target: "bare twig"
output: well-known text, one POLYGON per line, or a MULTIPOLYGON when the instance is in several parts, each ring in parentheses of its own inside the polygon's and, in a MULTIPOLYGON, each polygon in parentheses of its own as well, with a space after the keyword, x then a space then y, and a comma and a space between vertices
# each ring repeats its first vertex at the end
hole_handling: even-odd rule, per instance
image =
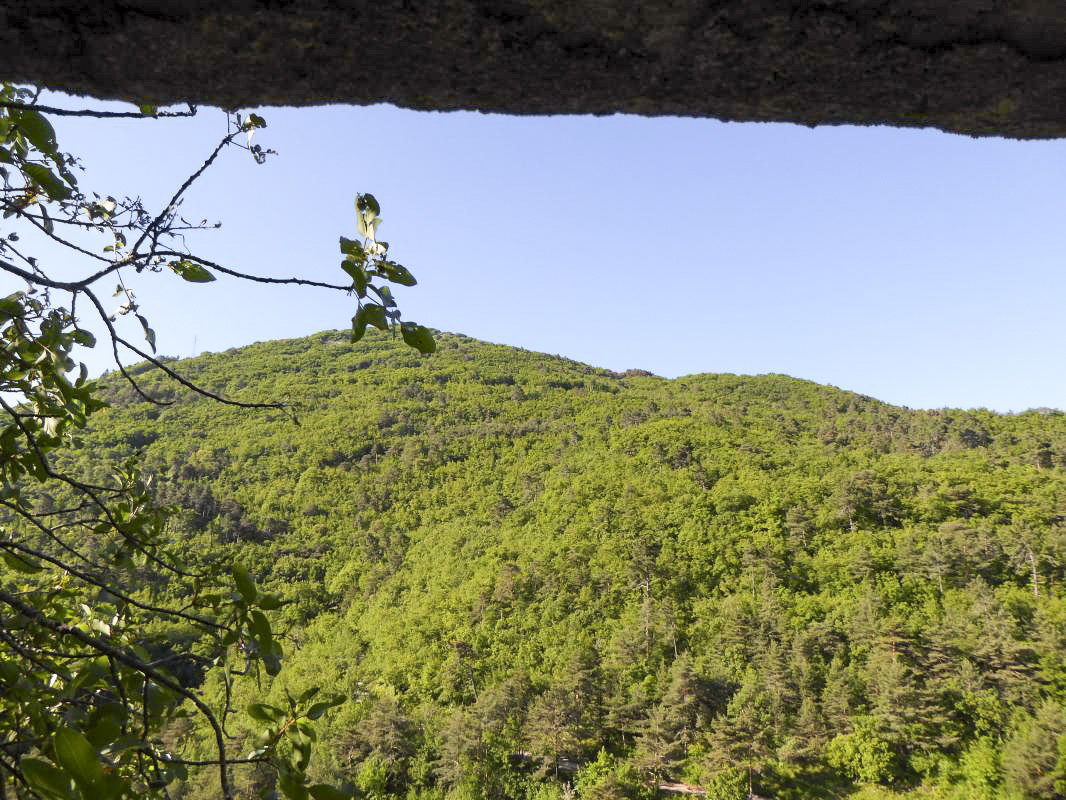
MULTIPOLYGON (((226 398, 202 388, 170 368, 162 361, 137 347, 119 336, 98 298, 90 290, 86 289, 84 291, 96 307, 108 330, 114 345, 120 344, 149 362, 178 383, 195 393, 226 405, 250 409, 268 409, 277 410, 286 408, 282 403, 247 403, 226 398)), ((116 361, 123 373, 144 398, 158 405, 168 405, 164 401, 154 400, 145 395, 123 368, 115 349, 116 361)))
POLYGON ((273 278, 254 275, 240 272, 200 257, 171 250, 156 250, 153 255, 164 257, 175 257, 194 262, 227 275, 252 282, 268 284, 276 284, 297 285, 348 292, 352 291, 351 285, 346 286, 321 282, 299 278, 273 278))
POLYGON ((6 101, 1 101, 0 107, 18 110, 27 110, 59 116, 77 117, 108 118, 123 118, 146 119, 184 117, 193 117, 197 112, 197 107, 191 103, 187 104, 189 110, 180 112, 164 111, 148 114, 139 111, 135 112, 118 112, 83 109, 73 110, 41 105, 6 101))
POLYGON ((231 142, 238 134, 232 133, 224 137, 205 161, 179 188, 165 207, 144 230, 131 249, 131 253, 136 253, 147 237, 153 236, 153 247, 158 234, 157 228, 162 222, 177 206, 179 200, 184 193, 211 165, 225 146, 231 142))
POLYGON ((50 528, 23 509, 7 500, 0 500, 0 506, 8 508, 24 518, 62 549, 80 560, 90 567, 99 567, 87 557, 61 539, 56 533, 60 526, 50 528))

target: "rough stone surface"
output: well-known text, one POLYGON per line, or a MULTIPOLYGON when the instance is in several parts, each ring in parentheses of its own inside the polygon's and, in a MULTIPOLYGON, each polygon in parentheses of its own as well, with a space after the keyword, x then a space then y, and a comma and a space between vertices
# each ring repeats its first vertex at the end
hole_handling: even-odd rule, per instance
POLYGON ((779 120, 805 124, 850 123, 925 126, 978 135, 1053 137, 1066 135, 1066 11, 1059 0, 592 0, 214 0, 5 0, 0 6, 0 76, 89 94, 157 102, 186 100, 228 106, 387 102, 420 109, 477 109, 488 112, 689 115, 735 120, 779 120))

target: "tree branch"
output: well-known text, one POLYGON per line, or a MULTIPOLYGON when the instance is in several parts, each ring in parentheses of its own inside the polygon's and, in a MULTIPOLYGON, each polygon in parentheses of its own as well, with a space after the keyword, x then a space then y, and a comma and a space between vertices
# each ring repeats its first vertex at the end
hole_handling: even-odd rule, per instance
POLYGON ((190 574, 152 554, 119 524, 106 504, 97 496, 96 491, 114 492, 119 490, 106 487, 99 487, 79 482, 62 473, 58 473, 53 470, 40 450, 33 434, 29 431, 0 394, 0 406, 15 418, 15 422, 35 452, 45 473, 50 477, 77 489, 87 495, 101 511, 111 526, 115 530, 136 550, 157 565, 183 577, 205 577, 190 574))
POLYGON ((224 137, 205 161, 179 188, 165 207, 144 230, 131 249, 131 253, 136 253, 147 237, 157 234, 157 228, 167 215, 173 211, 182 195, 211 165, 225 146, 234 140, 239 130, 224 137))
POLYGON ((69 636, 153 680, 160 685, 192 702, 208 722, 213 731, 218 754, 219 778, 223 799, 234 800, 228 774, 228 762, 222 730, 212 711, 195 694, 122 649, 115 647, 80 630, 74 626, 57 622, 48 618, 41 612, 5 591, 0 589, 0 601, 14 610, 25 619, 51 631, 58 636, 69 636))
POLYGON ((272 278, 243 273, 231 269, 219 264, 197 256, 170 250, 158 250, 153 254, 162 257, 174 257, 195 262, 227 275, 252 282, 267 284, 278 284, 297 285, 348 292, 352 292, 352 286, 339 285, 298 278, 272 278))
MULTIPOLYGON (((226 405, 250 409, 269 409, 280 410, 286 408, 282 403, 246 403, 226 398, 206 390, 185 378, 158 359, 133 345, 117 334, 116 330, 95 294, 87 289, 83 289, 85 293, 94 304, 108 329, 114 344, 120 344, 149 362, 181 385, 198 394, 226 405)), ((127 374, 118 358, 116 349, 116 361, 123 373, 145 399, 158 405, 165 405, 170 404, 163 401, 154 400, 146 395, 127 374)))
POLYGON ((87 109, 72 110, 48 106, 7 101, 0 101, 0 107, 16 110, 27 110, 59 116, 103 118, 123 118, 146 119, 184 117, 193 117, 197 112, 197 106, 187 103, 189 110, 180 112, 163 111, 152 114, 146 114, 142 112, 122 112, 102 111, 87 109))
POLYGON ((171 616, 218 630, 226 630, 226 626, 198 616, 171 609, 146 604, 136 600, 117 589, 114 585, 95 578, 65 563, 46 554, 15 542, 9 542, 0 541, 0 548, 13 549, 37 559, 45 561, 67 572, 85 583, 104 590, 130 605, 145 611, 171 616))

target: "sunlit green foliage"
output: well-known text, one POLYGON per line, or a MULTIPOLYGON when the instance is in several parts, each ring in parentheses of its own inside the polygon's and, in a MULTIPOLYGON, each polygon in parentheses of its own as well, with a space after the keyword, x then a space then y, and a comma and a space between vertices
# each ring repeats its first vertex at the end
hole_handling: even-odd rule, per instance
MULTIPOLYGON (((425 359, 388 334, 369 331, 357 345, 340 332, 202 356, 181 366, 205 388, 250 399, 298 399, 299 428, 282 414, 258 415, 210 404, 145 374, 146 387, 176 402, 164 409, 147 405, 119 380, 106 380, 113 407, 100 413, 68 467, 92 475, 100 463, 135 454, 179 513, 176 531, 184 551, 204 560, 221 555, 249 566, 262 590, 285 600, 274 625, 288 657, 264 703, 320 684, 351 699, 322 717, 309 774, 316 780, 363 785, 368 795, 534 798, 574 790, 594 796, 634 796, 633 780, 685 781, 743 795, 750 775, 755 793, 777 797, 889 796, 921 786, 947 797, 1055 797, 1061 789, 1066 668, 1066 417, 1059 412, 911 411, 787 377, 695 376, 669 381, 636 371, 621 375, 556 358, 440 334, 435 356, 425 359)), ((206 745, 188 728, 181 737, 188 757, 206 745)), ((177 795, 211 796, 191 781, 177 795)))

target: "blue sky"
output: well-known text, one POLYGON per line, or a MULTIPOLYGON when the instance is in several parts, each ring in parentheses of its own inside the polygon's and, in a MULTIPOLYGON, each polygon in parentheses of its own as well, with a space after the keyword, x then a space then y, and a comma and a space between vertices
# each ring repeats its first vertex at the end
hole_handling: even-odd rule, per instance
MULTIPOLYGON (((985 407, 1003 411, 1066 406, 1062 311, 1066 298, 1066 227, 1061 223, 1064 144, 967 138, 928 130, 723 123, 708 119, 615 117, 524 117, 335 106, 260 110, 270 126, 256 140, 280 153, 260 167, 244 152, 232 148, 189 193, 183 210, 190 219, 221 220, 222 228, 191 237, 193 251, 241 270, 340 281, 337 236, 354 236, 353 197, 359 191, 377 195, 392 256, 418 276, 419 286, 397 292, 405 317, 429 326, 619 370, 640 367, 668 377, 701 372, 783 373, 837 386, 914 408, 985 407)), ((354 308, 350 298, 311 290, 255 287, 225 278, 209 285, 190 285, 169 274, 131 276, 162 353, 183 356, 347 326, 354 308)), ((204 108, 194 120, 144 121, 55 120, 61 146, 80 155, 87 169, 81 185, 104 194, 140 194, 155 208, 199 165, 226 130, 222 112, 204 108)))

